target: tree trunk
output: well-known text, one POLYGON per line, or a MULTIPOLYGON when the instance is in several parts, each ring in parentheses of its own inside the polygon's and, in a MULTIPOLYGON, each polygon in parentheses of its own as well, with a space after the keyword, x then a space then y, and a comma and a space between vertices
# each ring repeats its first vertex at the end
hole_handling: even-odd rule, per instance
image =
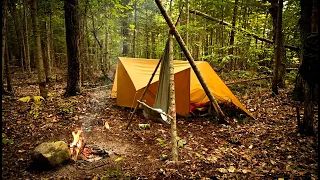
MULTIPOLYGON (((169 34, 169 38, 168 36, 169 46, 169 60, 170 78, 169 82, 170 96, 169 94, 170 100, 170 106, 169 104, 170 113, 173 119, 171 121, 171 135, 172 153, 172 161, 178 161, 178 156, 177 137, 176 117, 175 92, 174 79, 174 63, 173 58, 174 54, 173 47, 173 37, 170 31, 169 34)), ((170 16, 171 18, 172 10, 172 0, 170 0, 170 16)))
POLYGON ((30 53, 29 36, 28 20, 27 13, 28 9, 27 4, 27 0, 23 0, 23 14, 24 14, 23 18, 24 22, 23 25, 24 29, 23 27, 24 34, 23 32, 24 38, 25 55, 26 70, 29 75, 31 74, 31 68, 30 53))
POLYGON ((23 72, 24 70, 24 66, 23 51, 22 47, 23 43, 23 39, 20 26, 18 25, 20 24, 18 20, 19 18, 17 12, 16 6, 14 0, 10 0, 9 2, 10 6, 10 10, 11 12, 12 18, 14 22, 15 29, 17 41, 16 44, 17 42, 18 53, 16 54, 18 59, 19 59, 22 70, 23 72))
POLYGON ((5 70, 7 85, 7 91, 10 93, 14 92, 13 91, 12 85, 11 74, 9 64, 10 59, 9 56, 8 46, 8 42, 6 41, 6 48, 5 57, 6 55, 5 62, 5 70))
POLYGON ((2 29, 2 38, 1 42, 2 52, 1 56, 2 60, 2 93, 5 94, 6 92, 4 88, 4 72, 5 74, 4 68, 4 64, 6 56, 5 57, 6 45, 6 34, 7 18, 7 0, 3 0, 2 3, 2 23, 1 21, 2 29))
POLYGON ((172 160, 174 161, 178 161, 178 155, 177 138, 176 111, 175 98, 174 79, 174 72, 173 53, 173 38, 171 34, 169 36, 169 52, 170 70, 170 113, 173 119, 172 118, 171 125, 171 135, 172 153, 172 160))
POLYGON ((39 27, 38 19, 37 14, 37 0, 31 0, 30 3, 32 22, 33 26, 34 44, 34 52, 37 69, 38 76, 38 80, 40 92, 40 95, 45 98, 47 97, 46 80, 45 72, 43 62, 41 51, 41 41, 39 27))
POLYGON ((276 22, 276 27, 273 28, 276 30, 275 42, 275 52, 274 69, 274 73, 272 83, 272 91, 276 94, 278 94, 278 86, 280 87, 284 87, 285 64, 284 50, 283 43, 282 23, 282 14, 283 4, 283 0, 279 0, 278 11, 276 22))
POLYGON ((137 34, 137 0, 135 0, 134 3, 134 27, 133 38, 133 42, 132 57, 135 58, 136 56, 136 44, 137 36, 136 38, 137 34))
POLYGON ((105 62, 106 68, 105 68, 107 72, 109 72, 111 68, 110 57, 110 50, 109 35, 109 27, 107 27, 105 41, 105 62))
MULTIPOLYGON (((309 60, 306 58, 310 50, 308 52, 308 48, 311 48, 306 46, 307 38, 311 33, 313 29, 313 27, 318 24, 312 24, 313 21, 312 16, 316 19, 316 14, 312 14, 313 5, 315 6, 317 2, 310 0, 300 0, 301 12, 301 18, 299 22, 300 26, 301 34, 301 41, 302 51, 301 55, 302 59, 302 63, 309 60)), ((304 86, 304 113, 302 125, 299 130, 299 132, 304 134, 307 135, 314 135, 315 133, 313 125, 314 119, 314 105, 313 98, 315 94, 314 89, 315 86, 306 82, 307 81, 301 80, 303 81, 302 85, 304 86)), ((308 72, 306 73, 310 73, 312 72, 308 72)))
POLYGON ((235 29, 236 23, 237 14, 238 4, 239 0, 235 0, 235 2, 233 14, 232 25, 232 29, 230 35, 230 44, 229 42, 230 48, 228 54, 233 56, 232 57, 231 64, 233 64, 233 70, 237 69, 236 68, 236 60, 237 59, 233 58, 234 49, 233 45, 234 46, 235 29))
POLYGON ((79 49, 78 44, 79 34, 78 17, 77 10, 78 0, 66 0, 64 4, 65 15, 66 37, 67 47, 68 69, 68 75, 67 86, 65 94, 65 96, 74 96, 80 93, 80 78, 79 73, 80 69, 79 60, 79 49))
POLYGON ((313 94, 314 94, 313 91, 314 86, 309 84, 306 81, 304 87, 305 87, 304 92, 305 92, 304 97, 304 113, 302 126, 300 127, 299 132, 306 135, 313 135, 315 134, 313 126, 314 118, 314 111, 313 94))
POLYGON ((155 40, 157 36, 155 32, 153 30, 151 33, 151 49, 152 47, 151 57, 152 59, 156 59, 156 45, 155 40))
POLYGON ((50 26, 50 22, 48 21, 45 22, 46 28, 46 46, 47 58, 47 62, 44 63, 47 63, 48 69, 48 74, 47 78, 50 78, 51 74, 52 61, 51 56, 52 58, 51 53, 52 49, 51 51, 50 40, 50 32, 51 34, 50 26))
MULTIPOLYGON (((122 19, 122 33, 123 43, 122 56, 124 56, 124 57, 129 55, 129 47, 128 43, 129 37, 129 28, 128 17, 128 13, 126 10, 124 13, 124 17, 122 19)), ((127 6, 128 5, 130 0, 122 0, 122 4, 123 6, 127 6)))
POLYGON ((56 66, 56 62, 54 50, 53 39, 53 35, 52 20, 52 14, 53 12, 51 8, 52 8, 51 2, 50 0, 49 7, 49 33, 48 38, 50 50, 50 55, 51 63, 50 61, 51 67, 55 67, 56 66))

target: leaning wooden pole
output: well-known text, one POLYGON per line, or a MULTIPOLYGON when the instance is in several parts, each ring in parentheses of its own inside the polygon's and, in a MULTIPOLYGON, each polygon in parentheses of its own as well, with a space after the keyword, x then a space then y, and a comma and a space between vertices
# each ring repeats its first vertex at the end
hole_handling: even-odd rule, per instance
POLYGON ((220 122, 225 122, 225 116, 217 102, 214 97, 210 91, 203 78, 195 63, 193 58, 191 54, 187 48, 181 36, 177 30, 176 29, 173 23, 171 18, 169 17, 160 0, 155 0, 156 3, 167 23, 170 28, 171 32, 175 37, 182 50, 184 53, 192 68, 200 82, 206 94, 212 103, 218 116, 220 122))
MULTIPOLYGON (((202 12, 195 10, 189 10, 189 12, 194 14, 197 15, 201 16, 209 20, 217 22, 222 25, 224 25, 232 27, 232 24, 219 19, 211 16, 202 12)), ((272 40, 261 37, 253 33, 247 31, 247 30, 240 28, 236 28, 236 29, 241 31, 247 35, 259 40, 262 41, 272 44, 274 44, 274 41, 272 40)), ((299 52, 300 49, 297 47, 290 45, 284 45, 284 47, 294 51, 299 52)))

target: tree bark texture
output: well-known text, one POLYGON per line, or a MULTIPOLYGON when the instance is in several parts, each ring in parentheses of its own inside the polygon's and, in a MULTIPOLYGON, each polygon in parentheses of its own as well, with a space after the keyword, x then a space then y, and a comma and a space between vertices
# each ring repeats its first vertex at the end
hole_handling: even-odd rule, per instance
POLYGON ((27 17, 28 6, 27 5, 27 0, 23 0, 23 21, 24 19, 23 28, 24 42, 25 56, 26 70, 28 74, 31 74, 31 68, 30 53, 29 36, 29 31, 27 17))
POLYGON ((78 44, 79 34, 78 17, 77 10, 78 0, 66 0, 64 4, 65 16, 66 35, 67 49, 68 69, 68 73, 67 88, 65 94, 67 96, 72 96, 76 95, 81 92, 80 91, 80 77, 79 70, 80 72, 79 55, 79 49, 78 44))
POLYGON ((7 18, 7 0, 3 0, 2 3, 2 20, 1 24, 2 30, 2 38, 1 42, 2 52, 1 56, 2 60, 2 93, 5 93, 4 84, 4 66, 6 55, 5 57, 6 45, 6 34, 7 18))
MULTIPOLYGON (((129 43, 128 45, 129 37, 129 29, 128 16, 128 12, 126 11, 125 12, 124 11, 125 17, 122 18, 122 33, 123 43, 122 56, 124 56, 124 57, 129 55, 129 43)), ((127 6, 129 4, 129 0, 122 0, 122 4, 123 6, 127 6)))
MULTIPOLYGON (((236 22, 237 14, 238 4, 239 0, 235 0, 235 2, 233 14, 232 25, 232 29, 230 35, 230 43, 229 41, 230 48, 228 53, 230 54, 228 55, 233 55, 234 51, 234 46, 233 48, 234 44, 235 30, 236 22)), ((233 64, 233 68, 235 71, 236 67, 236 63, 235 61, 236 59, 232 57, 231 65, 232 64, 233 64)))
POLYGON ((134 25, 133 40, 133 44, 132 53, 132 57, 135 58, 136 56, 136 44, 137 36, 136 38, 137 34, 137 0, 135 0, 134 3, 134 25))
POLYGON ((7 90, 9 93, 13 92, 12 82, 11 78, 11 74, 9 64, 10 61, 8 47, 8 43, 6 40, 5 50, 6 48, 5 57, 6 55, 5 60, 5 71, 7 86, 7 90))
POLYGON ((34 53, 37 70, 39 87, 40 91, 40 95, 45 98, 47 97, 46 80, 45 72, 44 67, 41 50, 41 41, 39 28, 39 24, 37 14, 37 0, 31 0, 30 3, 32 22, 33 26, 34 42, 34 53))
POLYGON ((277 19, 273 21, 276 21, 274 29, 276 31, 275 36, 275 52, 274 57, 275 55, 274 62, 274 73, 272 83, 272 91, 276 94, 278 94, 278 86, 280 87, 284 87, 285 64, 284 50, 283 46, 283 42, 282 23, 282 14, 283 4, 283 0, 279 0, 278 9, 277 19))
POLYGON ((110 57, 110 48, 109 35, 109 31, 108 27, 107 27, 105 39, 105 66, 106 66, 105 68, 108 73, 111 68, 110 57))
POLYGON ((17 48, 18 50, 17 55, 16 53, 18 59, 19 59, 22 70, 24 71, 24 65, 23 48, 23 39, 21 30, 20 25, 19 19, 16 7, 15 2, 16 4, 15 0, 9 0, 10 9, 13 21, 14 21, 14 25, 16 34, 17 42, 17 48))
POLYGON ((176 113, 175 97, 174 80, 174 71, 173 52, 173 38, 171 34, 169 36, 169 52, 170 70, 170 85, 169 83, 170 89, 170 107, 169 105, 170 113, 168 113, 172 116, 171 127, 171 135, 172 153, 172 160, 174 161, 178 161, 178 156, 177 137, 177 132, 176 113))

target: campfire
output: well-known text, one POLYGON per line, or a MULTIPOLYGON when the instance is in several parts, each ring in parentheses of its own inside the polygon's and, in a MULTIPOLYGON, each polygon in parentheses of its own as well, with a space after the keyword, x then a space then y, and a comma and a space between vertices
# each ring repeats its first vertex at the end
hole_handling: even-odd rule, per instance
POLYGON ((109 155, 108 152, 95 145, 91 145, 91 146, 86 144, 85 138, 84 138, 82 129, 77 129, 72 132, 73 137, 73 141, 70 145, 70 149, 71 159, 75 161, 79 160, 80 159, 90 161, 90 162, 101 159, 104 157, 109 155))

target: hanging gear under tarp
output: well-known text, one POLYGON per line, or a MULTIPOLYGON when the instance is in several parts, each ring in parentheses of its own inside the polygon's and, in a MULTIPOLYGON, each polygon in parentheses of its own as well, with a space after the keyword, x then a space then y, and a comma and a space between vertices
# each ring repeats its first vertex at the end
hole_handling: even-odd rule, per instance
POLYGON ((162 59, 160 72, 159 79, 159 83, 154 105, 152 109, 149 105, 148 107, 141 103, 143 106, 143 112, 145 117, 157 121, 155 122, 160 122, 166 124, 170 124, 170 119, 163 115, 168 113, 170 102, 170 71, 169 46, 169 41, 167 41, 162 59))

